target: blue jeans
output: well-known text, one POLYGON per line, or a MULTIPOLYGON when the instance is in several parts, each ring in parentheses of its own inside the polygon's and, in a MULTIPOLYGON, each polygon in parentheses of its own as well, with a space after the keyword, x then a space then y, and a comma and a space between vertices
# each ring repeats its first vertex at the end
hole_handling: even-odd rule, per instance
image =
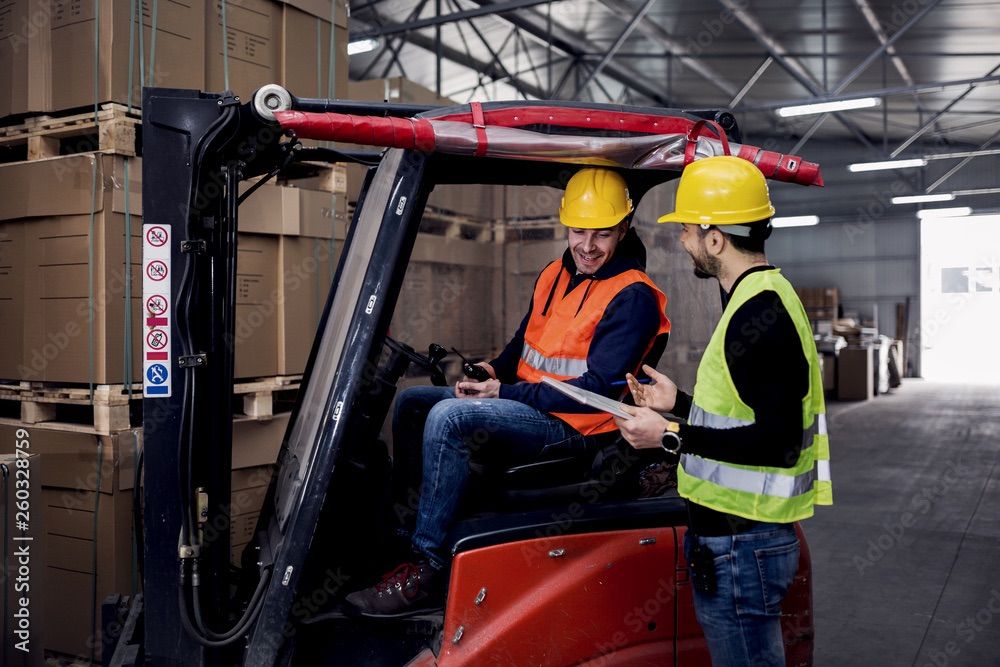
POLYGON ((695 613, 707 640, 714 667, 783 667, 785 663, 780 616, 781 604, 793 580, 799 561, 799 544, 793 524, 764 523, 747 532, 729 536, 707 537, 688 533, 685 538, 685 553, 689 564, 695 542, 706 547, 713 553, 717 586, 715 593, 707 594, 694 589, 695 613))
MULTIPOLYGON (((419 455, 422 471, 413 547, 436 566, 442 567, 447 559, 442 550, 447 533, 457 514, 460 502, 470 480, 473 463, 507 467, 531 461, 548 449, 584 452, 586 445, 585 437, 565 422, 517 401, 501 399, 456 399, 453 387, 413 387, 402 392, 398 398, 394 418, 394 476, 400 480, 413 482, 412 470, 419 455)), ((412 498, 414 494, 412 487, 407 494, 412 498)), ((400 489, 396 486, 398 505, 400 489)))

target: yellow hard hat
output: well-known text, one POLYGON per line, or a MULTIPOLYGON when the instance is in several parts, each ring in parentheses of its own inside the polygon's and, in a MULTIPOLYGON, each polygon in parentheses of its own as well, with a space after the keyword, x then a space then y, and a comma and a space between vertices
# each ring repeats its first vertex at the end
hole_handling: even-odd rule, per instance
POLYGON ((709 225, 743 225, 771 218, 775 212, 770 200, 766 179, 758 168, 749 161, 733 156, 714 156, 697 160, 686 166, 678 184, 674 211, 659 218, 659 223, 670 222, 709 225))
POLYGON ((599 168, 584 168, 575 173, 567 184, 560 207, 560 222, 568 227, 595 229, 614 227, 633 211, 633 206, 624 178, 616 171, 599 168))

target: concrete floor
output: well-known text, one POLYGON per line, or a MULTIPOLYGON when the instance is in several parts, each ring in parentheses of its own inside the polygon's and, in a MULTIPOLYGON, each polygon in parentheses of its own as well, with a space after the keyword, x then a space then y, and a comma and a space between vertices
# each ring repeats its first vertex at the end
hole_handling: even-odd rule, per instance
POLYGON ((818 509, 815 517, 804 523, 813 561, 817 665, 937 666, 1000 666, 1000 392, 1000 386, 943 385, 911 379, 891 394, 861 403, 831 403, 828 407, 835 506, 818 509))

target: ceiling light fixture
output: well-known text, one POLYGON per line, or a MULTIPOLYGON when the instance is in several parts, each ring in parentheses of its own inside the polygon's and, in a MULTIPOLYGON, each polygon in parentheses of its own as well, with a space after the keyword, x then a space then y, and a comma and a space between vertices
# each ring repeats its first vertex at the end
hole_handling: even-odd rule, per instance
POLYGON ((810 226, 815 225, 819 223, 819 217, 815 215, 807 215, 803 216, 776 217, 772 219, 771 224, 773 228, 810 226))
POLYGON ((955 194, 947 193, 949 194, 931 194, 893 197, 890 202, 895 205, 904 204, 926 203, 947 201, 951 201, 955 199, 955 194))
POLYGON ((881 102, 879 98, 871 97, 862 98, 782 107, 777 109, 777 114, 782 117, 790 117, 815 114, 874 107, 880 105, 881 102))
POLYGON ((349 42, 347 46, 347 51, 348 55, 357 55, 370 52, 379 47, 379 40, 374 38, 367 38, 360 40, 349 42))
POLYGON ((917 218, 923 220, 923 219, 953 217, 963 217, 971 215, 972 211, 972 207, 953 207, 951 208, 925 209, 916 212, 917 218))
POLYGON ((848 170, 851 172, 864 172, 884 170, 923 167, 927 165, 927 160, 923 158, 906 159, 848 164, 848 170))

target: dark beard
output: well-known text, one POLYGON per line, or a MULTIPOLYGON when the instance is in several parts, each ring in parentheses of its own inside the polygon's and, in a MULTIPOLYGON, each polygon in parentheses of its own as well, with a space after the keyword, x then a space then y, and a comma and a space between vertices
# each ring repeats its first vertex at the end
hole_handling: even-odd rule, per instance
POLYGON ((695 265, 693 272, 696 277, 700 279, 709 279, 715 277, 708 273, 703 270, 697 265, 695 265))
POLYGON ((693 263, 693 271, 695 276, 700 279, 711 279, 717 276, 719 268, 719 263, 717 259, 707 256, 701 261, 693 255, 691 255, 693 263))

